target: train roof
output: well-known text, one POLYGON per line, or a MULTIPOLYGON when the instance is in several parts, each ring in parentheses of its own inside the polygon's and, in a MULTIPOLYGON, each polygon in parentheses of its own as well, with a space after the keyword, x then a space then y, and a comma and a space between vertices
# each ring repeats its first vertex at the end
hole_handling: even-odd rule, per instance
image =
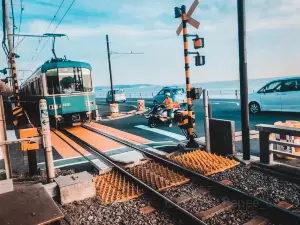
POLYGON ((64 60, 59 59, 57 60, 54 59, 47 61, 41 66, 36 69, 33 74, 30 75, 20 86, 21 86, 25 85, 28 81, 37 76, 41 74, 37 74, 37 71, 41 70, 41 73, 44 73, 49 70, 57 68, 61 68, 76 67, 86 68, 92 70, 92 68, 90 64, 88 63, 78 61, 64 60))
POLYGON ((92 68, 90 64, 88 63, 77 61, 72 61, 68 60, 66 61, 49 61, 43 64, 40 68, 41 68, 41 72, 43 73, 51 69, 60 68, 77 67, 86 68, 92 70, 92 68))

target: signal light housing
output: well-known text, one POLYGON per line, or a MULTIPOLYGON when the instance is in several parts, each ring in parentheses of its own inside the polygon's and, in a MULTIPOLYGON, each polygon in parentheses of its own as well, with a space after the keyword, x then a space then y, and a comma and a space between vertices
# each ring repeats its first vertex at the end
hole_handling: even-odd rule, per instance
POLYGON ((202 92, 202 88, 192 88, 190 93, 191 95, 192 100, 199 99, 200 99, 202 92))
POLYGON ((174 10, 175 18, 178 18, 182 16, 181 9, 179 7, 175 7, 174 10))
POLYGON ((199 52, 197 56, 195 56, 195 66, 201 66, 205 65, 205 56, 203 56, 199 55, 199 52))
POLYGON ((197 38, 193 39, 194 45, 194 47, 195 49, 204 48, 204 38, 195 37, 197 38))

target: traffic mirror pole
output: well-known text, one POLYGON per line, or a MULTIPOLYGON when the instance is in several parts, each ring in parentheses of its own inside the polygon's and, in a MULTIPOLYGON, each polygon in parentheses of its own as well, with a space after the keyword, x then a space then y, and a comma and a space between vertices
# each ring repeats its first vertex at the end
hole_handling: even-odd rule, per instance
POLYGON ((249 118, 248 95, 248 89, 247 66, 247 59, 246 54, 247 56, 246 43, 246 30, 245 7, 245 0, 237 0, 238 28, 239 55, 239 61, 240 83, 240 98, 241 112, 242 132, 243 160, 250 160, 250 147, 249 126, 249 118))
POLYGON ((50 131, 49 119, 48 112, 47 103, 45 99, 41 99, 39 102, 40 115, 41 127, 42 128, 41 133, 42 131, 44 150, 45 154, 46 164, 47 178, 48 182, 53 182, 53 180, 55 177, 54 166, 52 150, 51 136, 50 131))

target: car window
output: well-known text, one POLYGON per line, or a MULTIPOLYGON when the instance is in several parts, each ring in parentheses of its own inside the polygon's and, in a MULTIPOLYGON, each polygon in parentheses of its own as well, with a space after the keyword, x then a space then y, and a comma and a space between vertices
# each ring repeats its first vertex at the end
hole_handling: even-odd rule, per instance
POLYGON ((295 91, 299 91, 300 89, 300 81, 298 80, 286 80, 288 81, 283 81, 281 85, 281 90, 279 91, 284 92, 295 91))
POLYGON ((179 89, 174 89, 172 90, 172 94, 182 94, 183 93, 183 89, 181 88, 177 88, 179 89))
POLYGON ((282 81, 276 81, 274 82, 273 82, 265 86, 264 89, 265 93, 270 93, 275 92, 279 90, 280 90, 281 82, 282 81))
POLYGON ((164 94, 164 90, 163 90, 159 91, 160 92, 156 95, 163 95, 164 94))
POLYGON ((171 89, 164 89, 164 93, 162 94, 171 93, 170 90, 171 89))
POLYGON ((117 94, 123 94, 125 92, 122 90, 114 90, 114 93, 117 94))

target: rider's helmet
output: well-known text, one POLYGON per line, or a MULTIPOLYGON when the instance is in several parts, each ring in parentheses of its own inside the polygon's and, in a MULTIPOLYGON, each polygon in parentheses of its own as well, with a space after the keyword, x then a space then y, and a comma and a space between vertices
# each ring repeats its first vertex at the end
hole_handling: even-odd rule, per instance
POLYGON ((168 92, 164 94, 166 95, 164 96, 169 96, 170 98, 170 93, 168 92))

